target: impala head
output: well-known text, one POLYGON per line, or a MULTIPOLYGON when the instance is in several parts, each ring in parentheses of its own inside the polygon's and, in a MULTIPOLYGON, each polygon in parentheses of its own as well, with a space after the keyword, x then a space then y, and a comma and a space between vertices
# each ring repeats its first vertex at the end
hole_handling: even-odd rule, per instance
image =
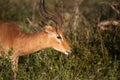
POLYGON ((61 30, 60 29, 61 25, 62 27, 61 22, 61 18, 54 12, 46 10, 44 2, 44 0, 40 0, 40 6, 39 6, 41 14, 46 18, 50 19, 56 23, 56 27, 54 27, 47 25, 44 26, 45 32, 48 33, 49 40, 49 44, 52 45, 50 46, 56 50, 66 54, 67 56, 70 52, 71 54, 71 48, 65 38, 61 30))

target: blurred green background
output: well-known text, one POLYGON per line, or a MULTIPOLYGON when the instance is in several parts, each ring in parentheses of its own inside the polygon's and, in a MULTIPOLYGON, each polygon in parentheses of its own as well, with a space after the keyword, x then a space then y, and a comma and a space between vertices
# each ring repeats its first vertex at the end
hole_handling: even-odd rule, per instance
MULTIPOLYGON (((71 45, 73 49, 73 51, 71 55, 67 56, 63 54, 52 49, 48 49, 37 52, 26 56, 20 57, 19 64, 19 69, 17 77, 17 80, 120 80, 120 24, 116 25, 110 25, 106 26, 111 29, 109 30, 102 30, 97 26, 101 21, 110 20, 120 20, 120 1, 118 0, 45 0, 46 2, 46 7, 57 12, 62 18, 63 25, 61 28, 63 29, 65 36, 71 45), (114 6, 114 8, 112 7, 110 6, 114 6), (118 12, 115 11, 118 10, 118 12)), ((39 11, 39 0, 0 0, 0 20, 3 21, 7 21, 11 20, 16 22, 24 31, 29 32, 33 32, 32 28, 26 20, 26 18, 30 18, 33 22, 38 23, 42 21, 47 22, 45 23, 53 25, 50 20, 48 20, 41 16, 40 12, 39 11)), ((12 72, 11 67, 11 63, 8 59, 4 58, 0 59, 0 80, 12 80, 13 73, 12 72)))

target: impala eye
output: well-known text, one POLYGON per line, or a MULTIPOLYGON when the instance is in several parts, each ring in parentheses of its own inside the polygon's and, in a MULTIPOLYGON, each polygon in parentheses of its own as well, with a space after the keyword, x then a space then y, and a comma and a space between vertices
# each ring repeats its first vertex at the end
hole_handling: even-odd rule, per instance
POLYGON ((57 35, 57 39, 61 39, 63 38, 59 35, 57 35))

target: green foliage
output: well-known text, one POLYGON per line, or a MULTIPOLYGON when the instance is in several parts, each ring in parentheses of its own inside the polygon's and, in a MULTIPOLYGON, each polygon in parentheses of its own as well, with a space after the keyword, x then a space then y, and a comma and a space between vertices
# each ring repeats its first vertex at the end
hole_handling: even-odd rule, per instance
POLYGON ((13 76, 12 70, 11 65, 12 67, 11 61, 5 56, 3 56, 0 60, 0 80, 12 80, 12 77, 10 76, 13 76))
MULTIPOLYGON (((120 18, 118 14, 112 9, 109 6, 101 4, 104 0, 85 0, 82 2, 84 3, 79 6, 80 8, 80 14, 83 14, 83 16, 79 18, 77 26, 73 26, 72 22, 70 17, 72 16, 73 2, 75 1, 70 0, 69 4, 68 2, 69 0, 63 1, 65 0, 62 0, 64 5, 64 11, 63 15, 67 16, 67 18, 65 18, 63 30, 66 31, 66 37, 70 43, 73 48, 73 51, 71 55, 67 56, 63 54, 52 49, 48 49, 37 52, 33 54, 22 57, 20 57, 19 64, 19 69, 17 77, 18 80, 119 80, 120 78, 120 29, 120 25, 116 26, 114 26, 110 25, 110 26, 115 27, 112 31, 102 31, 98 29, 96 29, 97 23, 104 20, 115 20, 120 18)), ((35 1, 25 0, 3 0, 5 1, 0 1, 0 19, 3 20, 15 20, 20 26, 28 26, 28 27, 21 27, 25 30, 23 31, 29 32, 29 26, 25 21, 26 16, 27 17, 31 17, 29 18, 35 17, 37 23, 38 22, 42 20, 44 20, 39 13, 38 7, 36 5, 35 14, 33 17, 33 2, 35 1)), ((11 61, 4 57, 0 59, 0 80, 12 80, 13 73, 11 70, 11 61)), ((47 0, 48 7, 52 9, 57 9, 59 4, 60 0, 47 0), (55 4, 56 6, 53 5, 55 4)), ((106 0, 106 2, 117 2, 120 0, 106 0)), ((15 51, 13 51, 12 48, 9 52, 10 54, 15 51)), ((38 2, 40 1, 36 0, 34 0, 38 2)))

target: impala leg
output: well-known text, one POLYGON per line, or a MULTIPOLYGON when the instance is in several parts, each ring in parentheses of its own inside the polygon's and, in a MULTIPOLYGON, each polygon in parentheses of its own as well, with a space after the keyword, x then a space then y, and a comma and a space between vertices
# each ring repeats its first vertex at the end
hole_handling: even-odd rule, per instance
POLYGON ((14 80, 16 80, 16 78, 18 70, 18 61, 19 57, 16 57, 12 59, 12 70, 14 74, 13 79, 14 80))

